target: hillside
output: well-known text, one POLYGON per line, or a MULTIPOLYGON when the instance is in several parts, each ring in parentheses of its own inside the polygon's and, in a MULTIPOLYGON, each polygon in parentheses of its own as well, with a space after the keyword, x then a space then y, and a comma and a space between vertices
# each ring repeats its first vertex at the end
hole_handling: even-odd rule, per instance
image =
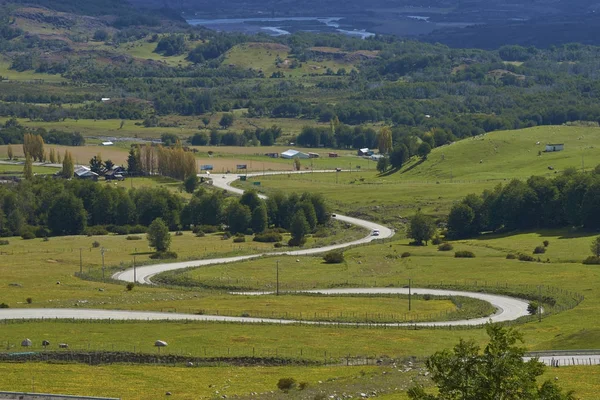
POLYGON ((600 127, 548 126, 509 131, 498 131, 467 139, 434 149, 425 162, 420 163, 414 160, 397 173, 393 174, 389 179, 426 180, 501 180, 513 178, 526 178, 533 175, 542 175, 551 176, 568 167, 582 168, 582 161, 586 169, 594 168, 600 161, 600 127), (565 151, 551 153, 544 152, 546 143, 565 143, 565 151))

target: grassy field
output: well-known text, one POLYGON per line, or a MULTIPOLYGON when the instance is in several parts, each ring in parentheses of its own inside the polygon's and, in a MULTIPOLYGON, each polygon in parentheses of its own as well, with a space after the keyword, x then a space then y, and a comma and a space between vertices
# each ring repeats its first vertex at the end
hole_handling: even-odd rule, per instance
POLYGON ((290 49, 286 46, 274 43, 247 43, 234 46, 226 55, 222 65, 232 65, 246 69, 251 68, 257 71, 263 71, 266 78, 270 77, 272 73, 280 72, 284 73, 286 77, 301 77, 312 74, 319 75, 324 75, 329 68, 335 73, 341 68, 345 68, 349 72, 355 67, 354 63, 341 60, 308 61, 295 68, 290 68, 294 60, 290 56, 290 49))
MULTIPOLYGON (((21 72, 14 70, 10 69, 10 63, 1 57, 0 58, 0 80, 6 79, 12 81, 18 81, 23 82, 36 81, 40 80, 45 82, 54 83, 60 83, 68 81, 60 75, 56 75, 43 73, 36 73, 33 71, 25 71, 21 72)), ((1 82, 0 85, 1 88, 1 82)))

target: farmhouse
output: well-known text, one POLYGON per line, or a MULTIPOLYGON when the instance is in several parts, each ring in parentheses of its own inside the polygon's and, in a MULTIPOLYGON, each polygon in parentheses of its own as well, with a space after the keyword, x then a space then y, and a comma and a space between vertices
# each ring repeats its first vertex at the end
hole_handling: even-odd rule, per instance
POLYGON ((547 144, 545 150, 545 152, 555 152, 564 150, 564 144, 547 144))
POLYGON ((105 180, 124 180, 124 175, 128 174, 124 167, 120 166, 113 166, 110 170, 105 173, 105 180))
POLYGON ((306 159, 310 158, 309 154, 303 153, 299 151, 291 149, 290 149, 286 151, 282 153, 281 152, 281 157, 285 159, 294 159, 292 158, 306 159))
POLYGON ((98 174, 95 174, 97 173, 91 171, 89 167, 83 166, 76 166, 74 170, 74 177, 80 179, 84 179, 96 181, 98 180, 98 174))
POLYGON ((338 153, 331 152, 327 154, 329 155, 328 156, 331 158, 336 158, 338 157, 338 153))
POLYGON ((318 158, 321 156, 317 153, 311 152, 308 153, 310 159, 311 158, 318 158))

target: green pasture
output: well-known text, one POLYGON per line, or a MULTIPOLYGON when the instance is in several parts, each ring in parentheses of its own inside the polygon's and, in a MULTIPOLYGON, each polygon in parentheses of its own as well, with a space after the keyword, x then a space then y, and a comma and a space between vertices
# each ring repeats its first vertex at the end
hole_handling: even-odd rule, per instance
MULTIPOLYGON (((36 81, 40 80, 45 82, 60 83, 68 81, 61 76, 52 74, 41 73, 37 73, 33 71, 25 71, 21 72, 14 70, 10 69, 10 62, 3 60, 5 59, 0 58, 0 78, 12 81, 36 81)), ((0 82, 0 89, 2 84, 0 82)))
POLYGON ((289 67, 294 59, 290 57, 289 48, 277 44, 269 43, 247 43, 234 46, 226 55, 222 65, 230 65, 246 69, 251 68, 257 71, 263 71, 266 78, 270 77, 273 72, 280 72, 284 73, 286 77, 304 77, 309 74, 324 75, 329 67, 335 73, 341 68, 345 68, 348 73, 355 67, 353 63, 334 60, 312 61, 303 62, 301 66, 294 68, 289 67), (277 57, 278 56, 280 60, 278 68, 277 57))
MULTIPOLYGON (((160 398, 164 397, 167 391, 172 392, 172 397, 182 399, 210 399, 223 396, 238 396, 249 395, 253 392, 262 393, 277 391, 277 383, 280 378, 293 377, 299 382, 306 382, 309 389, 332 390, 353 386, 359 383, 367 387, 370 379, 378 377, 384 371, 389 374, 394 369, 369 366, 352 367, 328 366, 308 368, 300 366, 265 367, 259 366, 243 367, 201 367, 118 365, 92 366, 72 364, 56 364, 44 363, 28 364, 6 363, 0 365, 0 383, 3 390, 20 391, 31 391, 35 386, 35 392, 80 395, 115 397, 125 400, 160 398)), ((402 375, 397 373, 397 380, 408 383, 415 374, 402 375)), ((303 393, 295 389, 290 396, 303 393)))
MULTIPOLYGON (((24 166, 21 164, 0 164, 0 175, 9 175, 11 176, 16 175, 18 176, 23 175, 23 170, 24 166)), ((32 170, 34 174, 53 174, 57 172, 57 168, 41 166, 32 166, 32 170)))

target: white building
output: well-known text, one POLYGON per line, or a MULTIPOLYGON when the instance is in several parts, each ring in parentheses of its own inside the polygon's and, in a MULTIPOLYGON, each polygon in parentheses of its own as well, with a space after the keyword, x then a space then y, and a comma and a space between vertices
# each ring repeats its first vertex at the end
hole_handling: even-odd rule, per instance
POLYGON ((552 152, 563 151, 564 149, 564 144, 547 144, 545 150, 547 152, 552 152))
POLYGON ((290 149, 286 151, 282 153, 281 152, 281 157, 285 159, 294 159, 292 158, 306 159, 310 158, 309 154, 303 153, 299 151, 291 149, 290 149))

